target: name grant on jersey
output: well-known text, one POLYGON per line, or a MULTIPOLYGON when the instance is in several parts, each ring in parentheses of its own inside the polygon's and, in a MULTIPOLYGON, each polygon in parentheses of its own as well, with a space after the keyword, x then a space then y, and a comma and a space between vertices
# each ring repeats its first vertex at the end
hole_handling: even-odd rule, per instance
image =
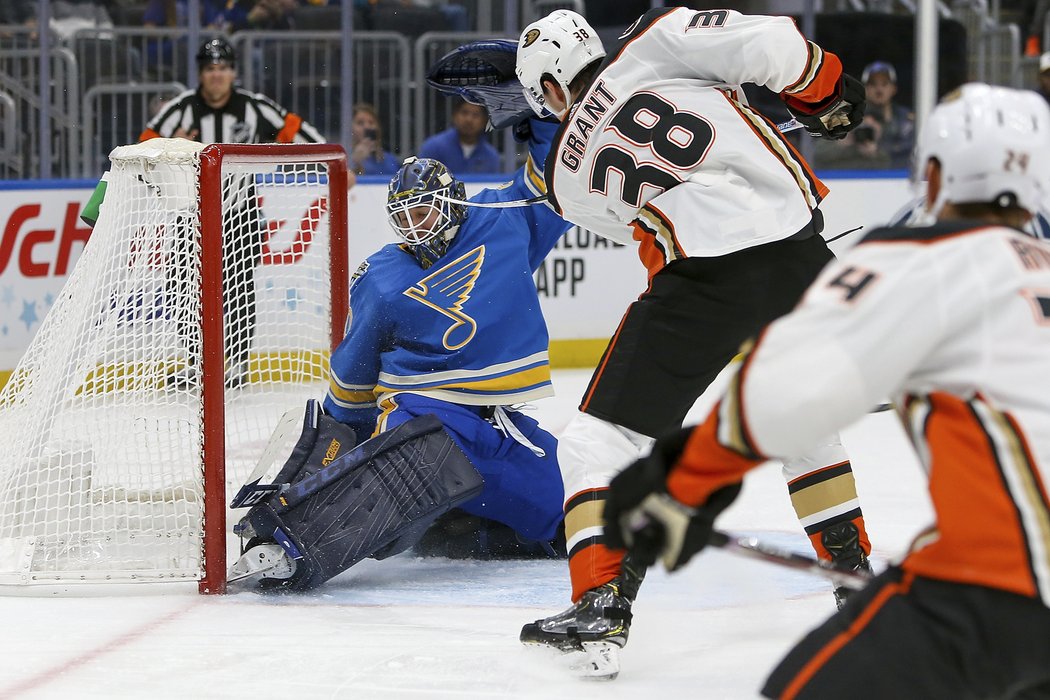
POLYGON ((561 162, 572 172, 578 172, 586 149, 587 141, 598 120, 608 112, 612 105, 616 103, 616 98, 607 88, 603 80, 598 80, 585 100, 579 106, 571 118, 570 127, 560 155, 561 162))
POLYGON ((1018 256, 1023 266, 1028 270, 1050 269, 1050 251, 1045 244, 1035 241, 1031 241, 1011 239, 1010 243, 1014 251, 1018 256))

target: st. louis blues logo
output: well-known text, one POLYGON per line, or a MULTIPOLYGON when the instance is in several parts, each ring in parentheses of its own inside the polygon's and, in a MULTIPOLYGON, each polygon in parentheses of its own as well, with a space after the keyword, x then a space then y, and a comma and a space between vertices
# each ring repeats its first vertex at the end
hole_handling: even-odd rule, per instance
POLYGON ((451 319, 453 323, 443 334, 443 346, 449 350, 457 350, 471 341, 477 330, 476 321, 463 312, 462 308, 469 298, 479 276, 485 256, 485 246, 482 245, 456 259, 424 278, 417 284, 405 290, 403 294, 418 301, 451 319))

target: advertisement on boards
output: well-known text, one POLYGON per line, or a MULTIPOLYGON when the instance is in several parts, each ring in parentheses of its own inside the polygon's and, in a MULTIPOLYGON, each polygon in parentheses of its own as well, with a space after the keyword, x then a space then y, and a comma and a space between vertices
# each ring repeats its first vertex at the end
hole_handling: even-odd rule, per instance
MULTIPOLYGON (((78 217, 95 184, 81 181, 64 183, 5 183, 0 183, 0 371, 13 369, 56 299, 92 233, 78 217)), ((553 343, 588 341, 599 346, 615 329, 627 305, 645 289, 646 277, 633 246, 621 246, 575 226, 565 235, 534 276, 553 343)), ((885 221, 909 199, 908 182, 902 179, 848 179, 828 181, 832 192, 823 205, 826 237, 860 226, 869 228, 885 221)), ((276 273, 280 265, 295 264, 293 258, 311 255, 310 208, 318 206, 315 199, 305 198, 298 215, 280 206, 280 192, 260 189, 265 211, 282 210, 269 221, 269 238, 257 280, 260 303, 286 304, 298 291, 281 288, 276 273)), ((353 271, 364 258, 395 239, 385 216, 386 187, 382 183, 359 183, 350 193, 348 229, 349 271, 353 271)), ((281 328, 270 328, 256 340, 265 345, 267 335, 280 336, 281 328)), ((478 191, 490 183, 468 183, 468 196, 478 191)), ((863 229, 831 247, 843 246, 863 235, 863 229)))

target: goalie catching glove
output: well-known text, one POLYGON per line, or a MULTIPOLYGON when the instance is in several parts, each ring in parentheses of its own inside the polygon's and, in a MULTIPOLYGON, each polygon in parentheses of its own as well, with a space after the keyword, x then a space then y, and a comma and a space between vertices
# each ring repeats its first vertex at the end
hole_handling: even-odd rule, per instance
POLYGON ((659 558, 669 572, 679 569, 710 542, 715 518, 736 499, 741 489, 741 483, 737 482, 716 491, 699 507, 692 508, 679 502, 667 492, 667 478, 683 451, 693 429, 685 429, 656 441, 650 454, 629 466, 613 479, 610 486, 604 512, 606 542, 609 547, 627 549, 633 559, 643 566, 650 566, 659 558))
POLYGON ((473 41, 450 52, 437 61, 426 74, 427 82, 444 94, 458 96, 471 103, 483 106, 487 109, 493 130, 518 124, 534 114, 524 95, 522 86, 515 73, 517 42, 507 40, 473 41))
POLYGON ((850 131, 860 125, 864 116, 866 104, 866 93, 864 85, 857 79, 847 74, 843 73, 837 89, 834 94, 818 104, 810 104, 788 95, 783 98, 790 112, 804 127, 811 136, 841 139, 850 131))

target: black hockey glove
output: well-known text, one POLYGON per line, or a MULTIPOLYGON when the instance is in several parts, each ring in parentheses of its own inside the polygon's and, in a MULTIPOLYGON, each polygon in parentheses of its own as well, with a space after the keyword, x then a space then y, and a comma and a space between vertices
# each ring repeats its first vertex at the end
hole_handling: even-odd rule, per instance
POLYGON ((517 43, 509 40, 474 41, 450 52, 437 61, 429 70, 426 77, 428 84, 445 94, 462 97, 466 101, 486 107, 488 111, 492 128, 497 129, 515 125, 534 114, 524 95, 522 86, 516 75, 515 70, 517 43))
POLYGON ((816 105, 807 104, 787 95, 784 99, 790 112, 804 127, 811 136, 829 138, 837 140, 844 138, 847 133, 858 126, 862 122, 866 106, 866 93, 864 85, 857 79, 843 72, 838 92, 823 103, 816 105))
POLYGON ((679 502, 667 493, 666 481, 671 469, 681 455, 692 429, 684 429, 656 442, 651 453, 628 467, 612 480, 604 512, 606 542, 609 547, 628 549, 632 557, 642 566, 651 566, 659 558, 668 571, 678 570, 708 544, 712 534, 714 520, 739 494, 741 486, 739 482, 716 491, 702 507, 694 509, 679 502))

